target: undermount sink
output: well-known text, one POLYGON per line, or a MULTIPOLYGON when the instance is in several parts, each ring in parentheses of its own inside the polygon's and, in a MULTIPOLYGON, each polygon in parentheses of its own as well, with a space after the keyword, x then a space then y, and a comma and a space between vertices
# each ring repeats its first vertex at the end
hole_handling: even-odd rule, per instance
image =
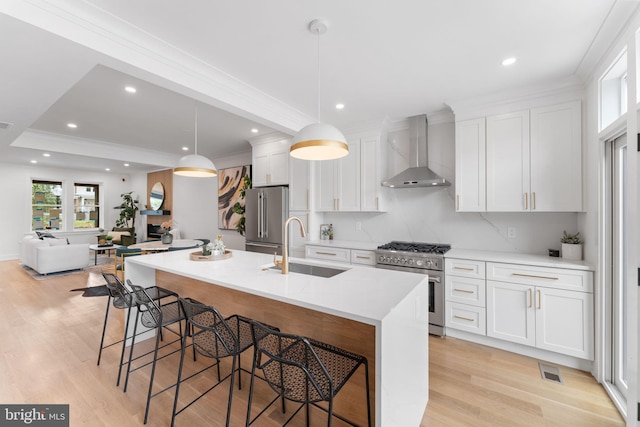
MULTIPOLYGON (((289 272, 304 274, 320 277, 329 278, 346 271, 346 269, 341 269, 321 266, 304 264, 294 263, 289 263, 289 272)), ((274 269, 280 270, 282 269, 278 266, 275 265, 269 268, 274 269)))

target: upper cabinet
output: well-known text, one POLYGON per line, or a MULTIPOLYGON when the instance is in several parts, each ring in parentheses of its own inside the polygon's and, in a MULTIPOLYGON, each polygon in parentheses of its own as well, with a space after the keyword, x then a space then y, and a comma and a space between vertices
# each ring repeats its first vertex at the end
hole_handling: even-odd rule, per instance
POLYGON ((289 159, 289 170, 290 176, 289 183, 289 211, 307 211, 311 209, 310 204, 310 170, 311 162, 291 157, 289 159))
POLYGON ((321 212, 350 212, 365 211, 369 212, 384 211, 380 196, 381 188, 380 137, 369 135, 347 137, 349 148, 349 154, 341 159, 316 162, 314 177, 314 192, 315 210, 321 212))
POLYGON ((455 186, 456 190, 456 211, 463 212, 481 212, 486 210, 486 147, 485 118, 457 122, 455 129, 455 162, 456 166, 455 170, 456 176, 455 186))
POLYGON ((497 115, 456 123, 456 211, 520 212, 527 211, 552 212, 577 212, 582 210, 582 159, 581 108, 580 101, 566 103, 497 115))
POLYGON ((252 150, 252 166, 253 164, 252 176, 253 186, 256 187, 278 185, 287 185, 289 182, 289 154, 290 138, 284 137, 265 142, 254 144, 252 150))

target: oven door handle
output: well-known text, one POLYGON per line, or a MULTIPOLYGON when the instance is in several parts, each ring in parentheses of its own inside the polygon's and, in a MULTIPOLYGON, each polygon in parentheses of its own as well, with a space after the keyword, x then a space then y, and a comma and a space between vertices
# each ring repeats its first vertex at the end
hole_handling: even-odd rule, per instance
POLYGON ((439 276, 433 277, 435 276, 429 276, 429 280, 437 283, 441 283, 441 278, 439 276))

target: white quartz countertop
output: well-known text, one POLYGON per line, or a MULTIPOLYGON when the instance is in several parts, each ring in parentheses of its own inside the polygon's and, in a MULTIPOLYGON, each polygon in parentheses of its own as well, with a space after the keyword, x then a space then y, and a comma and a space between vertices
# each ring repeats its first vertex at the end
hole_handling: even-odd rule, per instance
MULTIPOLYGON (((233 249, 230 259, 214 261, 193 261, 189 259, 190 250, 184 250, 126 258, 127 265, 142 266, 164 271, 260 296, 330 314, 378 326, 391 310, 424 281, 428 281, 428 275, 364 267, 339 265, 334 267, 347 270, 331 278, 325 278, 296 273, 282 275, 279 270, 269 269, 273 264, 273 256, 233 249)), ((325 266, 332 266, 328 263, 302 259, 290 258, 291 262, 325 266)))
POLYGON ((306 243, 308 245, 321 246, 341 248, 349 249, 364 250, 374 250, 383 243, 369 242, 363 242, 340 240, 313 240, 306 243))
POLYGON ((451 248, 445 255, 445 258, 453 258, 501 263, 524 264, 544 267, 559 268, 593 271, 594 269, 590 264, 584 261, 568 260, 557 257, 551 257, 543 255, 528 254, 507 252, 488 251, 451 248))

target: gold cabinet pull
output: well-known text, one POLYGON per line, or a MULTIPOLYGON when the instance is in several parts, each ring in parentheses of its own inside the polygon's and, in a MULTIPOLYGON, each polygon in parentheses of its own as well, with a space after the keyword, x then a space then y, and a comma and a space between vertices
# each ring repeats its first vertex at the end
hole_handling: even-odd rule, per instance
POLYGON ((536 193, 534 192, 532 192, 533 204, 533 208, 535 211, 536 207, 536 193))
POLYGON ((532 308, 533 304, 533 292, 532 288, 530 288, 528 289, 529 293, 529 303, 528 307, 531 308, 532 308))
POLYGON ((528 192, 526 192, 525 195, 525 210, 528 210, 528 192))
POLYGON ((458 195, 456 195, 456 210, 459 210, 460 208, 460 196, 458 195))
POLYGON ((316 254, 325 255, 335 256, 337 255, 336 253, 322 252, 316 252, 316 254))
POLYGON ((473 268, 459 267, 456 266, 452 268, 458 270, 470 271, 474 271, 474 269, 473 268))
POLYGON ((379 207, 379 198, 380 197, 376 196, 376 210, 377 210, 381 209, 379 207))
POLYGON ((474 319, 460 316, 456 315, 455 315, 452 317, 459 319, 468 321, 473 322, 474 322, 474 319))
POLYGON ((559 278, 557 277, 543 276, 537 275, 533 275, 517 273, 512 273, 513 276, 523 277, 534 278, 552 280, 559 280, 559 278))
POLYGON ((361 259, 372 259, 368 256, 365 256, 357 255, 356 258, 361 259))
POLYGON ((541 291, 539 290, 537 290, 537 295, 538 299, 537 297, 538 303, 538 309, 541 309, 541 291))
POLYGON ((309 195, 309 191, 307 188, 306 193, 306 208, 309 209, 310 207, 309 195))
POLYGON ((476 292, 468 290, 463 289, 459 289, 455 288, 453 290, 457 292, 460 292, 472 294, 476 292))

